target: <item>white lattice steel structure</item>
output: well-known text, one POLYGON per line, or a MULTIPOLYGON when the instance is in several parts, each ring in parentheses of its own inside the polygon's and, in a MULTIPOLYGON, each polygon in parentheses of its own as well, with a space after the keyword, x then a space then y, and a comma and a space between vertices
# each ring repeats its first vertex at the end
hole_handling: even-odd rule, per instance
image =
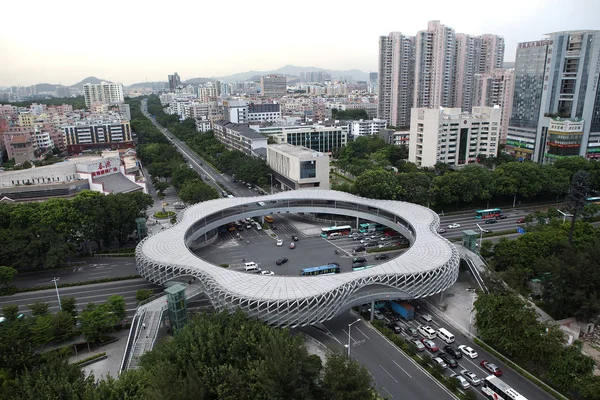
POLYGON ((408 299, 427 297, 443 291, 455 282, 458 275, 459 253, 449 241, 437 234, 439 216, 427 208, 406 202, 367 199, 336 191, 309 189, 284 192, 263 197, 218 199, 198 204, 186 209, 176 225, 169 229, 145 239, 136 247, 136 263, 139 274, 154 283, 161 284, 182 275, 197 277, 204 284, 206 293, 217 310, 241 308, 250 315, 274 325, 291 327, 308 325, 329 320, 342 310, 374 300, 403 298, 408 299), (201 259, 191 252, 188 246, 214 234, 218 227, 232 221, 254 216, 300 212, 327 213, 358 217, 383 224, 400 232, 410 240, 412 246, 402 255, 369 269, 332 275, 304 277, 296 276, 265 276, 224 269, 201 259))

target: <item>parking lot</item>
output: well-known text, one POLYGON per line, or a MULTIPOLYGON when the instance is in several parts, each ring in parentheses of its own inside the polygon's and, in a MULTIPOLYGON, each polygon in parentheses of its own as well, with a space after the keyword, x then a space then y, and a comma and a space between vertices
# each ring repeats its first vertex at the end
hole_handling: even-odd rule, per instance
MULTIPOLYGON (((231 231, 220 234, 219 240, 213 244, 194 252, 200 257, 214 264, 228 264, 230 269, 244 271, 244 262, 254 261, 263 270, 273 271, 275 275, 298 276, 301 269, 329 264, 333 262, 338 263, 341 268, 342 273, 352 272, 352 257, 362 257, 366 259, 365 265, 376 265, 386 261, 375 260, 376 255, 381 253, 368 254, 364 251, 353 253, 354 248, 361 246, 360 242, 346 236, 330 240, 322 238, 319 234, 325 224, 318 224, 295 215, 275 215, 275 220, 270 226, 276 228, 272 231, 277 237, 272 237, 263 230, 258 230, 254 227, 247 229, 245 225, 241 231, 231 231), (292 240, 292 235, 298 235, 298 240, 294 249, 288 248, 292 240), (280 266, 276 264, 277 260, 286 258, 289 260, 280 266), (277 239, 283 239, 283 246, 277 246, 277 239)), ((391 258, 399 256, 403 250, 391 250, 385 253, 391 258)))

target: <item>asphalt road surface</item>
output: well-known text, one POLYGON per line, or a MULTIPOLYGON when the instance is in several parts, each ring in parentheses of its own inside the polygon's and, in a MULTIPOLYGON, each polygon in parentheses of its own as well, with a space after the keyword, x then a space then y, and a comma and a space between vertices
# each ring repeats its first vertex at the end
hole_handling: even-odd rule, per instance
POLYGON ((203 179, 207 183, 214 187, 221 194, 223 190, 222 187, 227 188, 227 191, 238 197, 250 197, 260 195, 258 191, 251 189, 239 182, 235 183, 231 182, 231 176, 227 176, 218 172, 207 163, 193 151, 183 142, 168 130, 157 123, 155 119, 150 116, 147 111, 147 103, 144 99, 141 104, 141 111, 172 143, 177 149, 188 161, 189 166, 197 172, 203 179))
MULTIPOLYGON (((411 359, 399 350, 369 325, 362 320, 350 327, 350 334, 351 356, 368 369, 380 394, 388 399, 456 399, 446 389, 428 375, 411 359)), ((348 325, 358 319, 355 314, 346 312, 334 319, 325 323, 325 332, 315 327, 306 327, 301 330, 331 347, 335 347, 342 351, 347 352, 348 335, 348 325)))
POLYGON ((57 276, 60 284, 82 282, 106 278, 110 278, 126 276, 137 275, 137 271, 135 267, 135 260, 132 256, 128 258, 88 258, 84 259, 78 258, 73 261, 69 267, 24 273, 18 273, 11 284, 19 289, 54 284, 50 281, 57 276))
MULTIPOLYGON (((137 305, 135 297, 137 289, 152 289, 159 292, 163 289, 150 283, 143 279, 130 280, 89 285, 57 289, 61 298, 70 297, 75 297, 77 300, 78 310, 80 311, 89 303, 103 303, 112 295, 119 295, 123 296, 126 303, 127 318, 131 318, 135 313, 137 305)), ((9 305, 18 305, 20 311, 26 315, 31 315, 27 305, 40 301, 50 304, 50 312, 54 313, 60 310, 59 309, 57 294, 55 289, 48 290, 20 293, 10 296, 0 297, 0 308, 9 305)))

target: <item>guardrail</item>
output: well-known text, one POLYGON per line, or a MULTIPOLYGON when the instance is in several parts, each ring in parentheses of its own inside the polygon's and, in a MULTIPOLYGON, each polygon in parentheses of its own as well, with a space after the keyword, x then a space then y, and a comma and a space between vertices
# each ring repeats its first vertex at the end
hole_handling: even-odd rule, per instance
POLYGON ((145 313, 145 309, 142 309, 142 311, 137 311, 133 318, 129 334, 127 340, 119 372, 120 373, 126 370, 130 363, 134 348, 135 342, 139 333, 140 321, 142 320, 145 313))
POLYGON ((481 290, 485 293, 489 293, 489 290, 485 284, 483 279, 478 269, 475 265, 475 263, 470 259, 465 257, 465 261, 472 274, 481 290))

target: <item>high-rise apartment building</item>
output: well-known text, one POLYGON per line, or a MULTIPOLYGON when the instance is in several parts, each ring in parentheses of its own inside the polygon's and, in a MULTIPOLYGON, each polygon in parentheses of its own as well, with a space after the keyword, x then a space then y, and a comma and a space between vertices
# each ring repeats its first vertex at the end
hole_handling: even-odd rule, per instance
POLYGON ((99 84, 86 83, 83 87, 85 104, 87 108, 91 108, 92 104, 98 102, 106 104, 119 104, 124 102, 123 85, 119 83, 113 83, 103 82, 99 84))
POLYGON ((559 117, 569 119, 582 124, 580 145, 577 154, 589 158, 600 158, 600 92, 598 86, 600 75, 600 31, 565 31, 548 34, 546 39, 538 41, 520 43, 517 49, 515 71, 515 86, 513 100, 513 107, 509 124, 506 150, 516 157, 541 162, 550 162, 547 156, 549 144, 549 128, 554 118, 559 117))
POLYGON ((514 69, 496 69, 489 73, 475 75, 473 106, 490 106, 498 105, 502 107, 501 118, 500 139, 500 143, 504 144, 506 140, 513 102, 514 82, 514 69))
POLYGON ((379 80, 378 91, 379 100, 378 105, 378 115, 380 119, 387 120, 390 125, 404 127, 408 127, 410 123, 410 111, 413 104, 413 91, 414 81, 413 76, 415 67, 414 50, 414 37, 406 36, 399 32, 393 32, 386 36, 381 36, 379 43, 379 69, 378 76, 379 80))
POLYGON ((265 75, 261 77, 260 82, 261 96, 266 97, 279 97, 283 96, 287 94, 287 80, 285 75, 265 75))
POLYGON ((454 106, 455 75, 455 47, 456 43, 454 30, 443 25, 438 21, 429 21, 427 30, 418 32, 415 41, 415 66, 413 107, 418 108, 422 107, 431 108, 454 106))
POLYGON ((502 67, 504 52, 504 39, 498 36, 489 34, 479 36, 456 34, 452 28, 444 26, 438 21, 429 21, 427 30, 421 31, 414 37, 396 33, 380 37, 379 46, 379 102, 378 117, 389 121, 392 126, 409 127, 411 108, 460 107, 463 111, 470 112, 473 106, 475 78, 476 74, 489 73, 495 69, 502 67))
POLYGON ((409 161, 420 167, 433 167, 438 161, 456 166, 475 163, 479 155, 484 155, 490 157, 497 155, 501 110, 499 106, 492 107, 473 107, 472 113, 462 112, 460 108, 417 108, 412 110, 409 145, 409 161))
POLYGON ((176 71, 173 75, 168 75, 168 82, 170 91, 175 91, 176 88, 181 85, 181 81, 180 77, 176 71))

